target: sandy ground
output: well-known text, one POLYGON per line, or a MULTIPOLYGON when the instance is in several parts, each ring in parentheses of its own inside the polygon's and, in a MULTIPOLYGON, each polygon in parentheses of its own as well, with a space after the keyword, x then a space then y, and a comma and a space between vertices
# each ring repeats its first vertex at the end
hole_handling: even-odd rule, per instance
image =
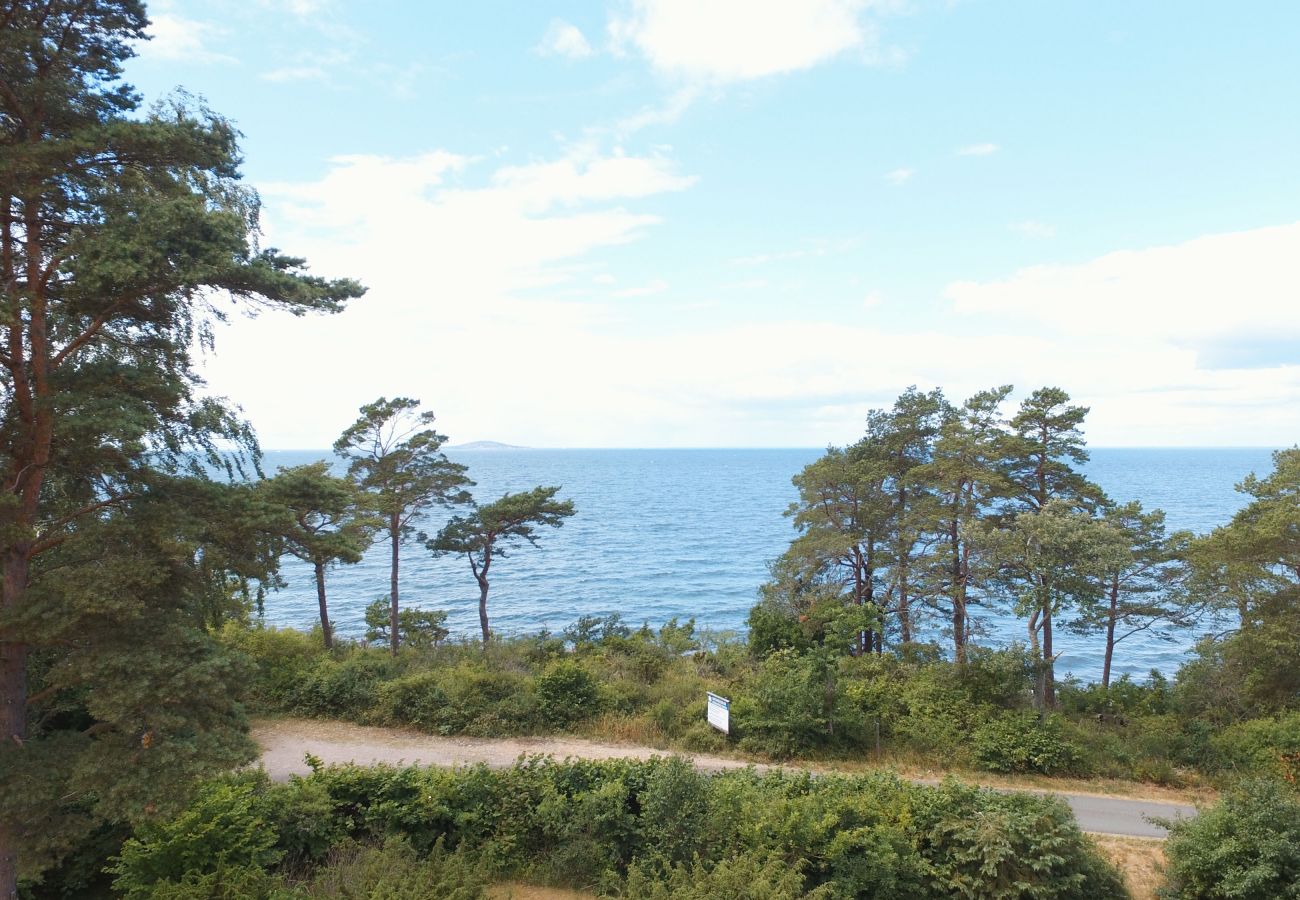
MULTIPOLYGON (((521 756, 548 755, 556 758, 613 759, 641 759, 670 755, 668 751, 646 747, 558 737, 485 739, 433 736, 411 731, 360 726, 342 722, 293 719, 262 720, 254 724, 253 736, 262 748, 261 764, 272 778, 280 780, 310 772, 304 757, 309 753, 328 764, 399 764, 433 766, 459 766, 483 763, 495 767, 509 767, 521 756)), ((1056 793, 1068 802, 1083 829, 1094 833, 1150 838, 1164 837, 1164 830, 1148 820, 1151 816, 1171 818, 1194 816, 1195 807, 1151 799, 1030 789, 1040 793, 1056 793)), ((682 753, 699 768, 708 772, 744 768, 752 763, 720 756, 682 753)), ((759 771, 782 767, 795 772, 795 767, 754 766, 759 771)), ((1013 790, 1002 785, 993 785, 1000 790, 1013 790)))

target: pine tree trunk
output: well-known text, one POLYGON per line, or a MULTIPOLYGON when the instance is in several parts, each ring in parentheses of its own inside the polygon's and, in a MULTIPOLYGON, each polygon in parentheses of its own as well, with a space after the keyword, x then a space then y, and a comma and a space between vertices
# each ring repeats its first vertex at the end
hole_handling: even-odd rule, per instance
POLYGON ((479 615, 483 640, 485 651, 489 644, 491 635, 487 609, 487 602, 489 591, 489 583, 486 577, 480 577, 479 582, 480 588, 479 615))
POLYGON ((393 514, 390 518, 389 526, 391 546, 390 593, 390 643, 392 655, 397 657, 399 646, 399 595, 398 591, 399 575, 399 551, 401 527, 399 518, 397 514, 393 514))
MULTIPOLYGON (((16 641, 0 641, 0 739, 5 744, 0 753, 25 753, 27 712, 27 645, 16 641)), ((16 898, 18 856, 17 851, 19 823, 0 821, 0 898, 16 898)), ((26 590, 28 577, 28 560, 25 548, 14 548, 5 555, 2 592, 3 608, 6 613, 19 605, 26 590)))
POLYGON ((949 533, 952 556, 952 625, 954 648, 954 658, 958 666, 963 666, 966 661, 966 589, 961 556, 958 522, 955 518, 951 520, 949 533))
POLYGON ((326 595, 325 580, 325 565, 323 561, 317 560, 314 564, 320 618, 323 634, 324 645, 326 649, 331 649, 333 645, 332 629, 329 619, 326 595))
POLYGON ((1118 574, 1112 579, 1107 625, 1102 681, 1103 688, 1109 688, 1115 639, 1115 631, 1117 614, 1119 587, 1118 574))
POLYGON ((1052 614, 1050 605, 1046 605, 1043 611, 1042 623, 1043 635, 1043 641, 1042 645, 1044 666, 1043 671, 1043 705, 1046 710, 1055 709, 1054 661, 1052 627, 1052 614))
POLYGON ((490 642, 491 634, 487 610, 487 602, 489 590, 488 574, 492 564, 495 535, 490 535, 483 548, 483 565, 475 570, 475 575, 480 587, 479 614, 485 652, 490 642))

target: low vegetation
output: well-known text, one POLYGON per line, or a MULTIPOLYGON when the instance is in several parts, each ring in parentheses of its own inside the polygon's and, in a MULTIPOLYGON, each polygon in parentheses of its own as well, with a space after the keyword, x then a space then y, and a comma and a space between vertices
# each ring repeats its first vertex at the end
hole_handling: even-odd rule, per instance
POLYGON ((875 656, 828 653, 826 646, 773 649, 697 632, 691 622, 630 629, 611 618, 581 620, 561 634, 493 640, 485 651, 477 642, 412 642, 395 658, 381 647, 342 642, 327 652, 316 636, 286 629, 227 626, 221 639, 245 661, 251 676, 245 700, 257 712, 350 720, 363 724, 412 727, 432 734, 486 737, 573 731, 599 738, 691 751, 737 750, 756 758, 903 762, 946 770, 1117 779, 1176 787, 1226 783, 1244 775, 1292 777, 1300 754, 1300 711, 1260 712, 1253 718, 1226 724, 1217 708, 1203 706, 1207 689, 1223 690, 1222 673, 1199 655, 1171 682, 1156 674, 1141 683, 1122 677, 1109 687, 1061 683, 1057 712, 1042 716, 1034 706, 1034 659, 1022 649, 989 650, 972 646, 960 667, 924 644, 875 656), (706 690, 731 697, 731 735, 725 736, 705 723, 706 690))
POLYGON ((950 783, 936 788, 912 785, 887 775, 812 777, 744 770, 708 777, 680 759, 562 763, 530 758, 509 769, 318 768, 312 776, 277 785, 253 774, 211 781, 178 817, 142 826, 126 841, 111 868, 114 890, 129 898, 483 897, 489 884, 506 880, 579 888, 623 898, 716 898, 951 897, 1120 898, 1128 896, 1118 874, 1078 829, 1064 803, 1044 797, 1000 794, 950 783))

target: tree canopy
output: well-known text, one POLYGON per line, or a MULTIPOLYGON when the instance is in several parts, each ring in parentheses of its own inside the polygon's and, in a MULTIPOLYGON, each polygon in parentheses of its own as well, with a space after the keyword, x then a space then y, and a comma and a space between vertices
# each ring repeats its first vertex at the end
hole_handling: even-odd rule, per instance
POLYGON ((246 495, 185 483, 242 463, 221 449, 232 444, 256 460, 254 434, 227 403, 204 393, 194 353, 212 345, 214 326, 234 310, 334 311, 363 291, 355 282, 311 276, 301 260, 258 244, 258 195, 239 180, 238 132, 227 120, 182 92, 146 111, 120 72, 148 25, 142 4, 133 0, 16 0, 0 8, 0 337, 0 460, 4 487, 0 497, 0 783, 30 785, 28 792, 5 791, 0 812, 0 897, 13 895, 20 846, 25 868, 39 866, 63 825, 130 816, 179 798, 197 770, 222 768, 249 749, 234 729, 239 719, 217 670, 225 664, 198 627, 216 592, 229 591, 256 542, 239 522, 219 515, 246 495), (197 522, 183 508, 197 490, 212 518, 197 522), (43 803, 48 815, 32 820, 9 805, 43 803), (96 582, 77 573, 107 566, 118 573, 96 582), (103 561, 111 545, 135 566, 103 561), (202 700, 182 685, 208 677, 202 700), (144 519, 145 513, 176 526, 170 534, 144 519), (62 782, 57 796, 40 792, 62 782), (149 539, 124 540, 144 529, 149 539))
POLYGON ((470 496, 466 489, 474 483, 465 475, 466 467, 450 461, 440 450, 447 439, 433 428, 435 417, 431 411, 419 411, 420 401, 407 397, 381 398, 361 408, 359 418, 345 430, 333 447, 337 454, 349 460, 349 475, 361 489, 371 495, 373 507, 384 522, 390 546, 390 647, 395 655, 400 643, 399 600, 400 546, 415 533, 414 521, 435 507, 469 503, 470 496))
POLYGON ((575 511, 572 501, 554 499, 561 488, 540 486, 527 491, 505 494, 497 500, 474 508, 466 515, 454 516, 426 545, 435 555, 448 554, 464 555, 480 588, 479 614, 483 640, 486 646, 491 637, 487 608, 487 600, 490 587, 489 575, 494 559, 504 558, 521 544, 536 546, 539 540, 538 529, 560 527, 575 511))

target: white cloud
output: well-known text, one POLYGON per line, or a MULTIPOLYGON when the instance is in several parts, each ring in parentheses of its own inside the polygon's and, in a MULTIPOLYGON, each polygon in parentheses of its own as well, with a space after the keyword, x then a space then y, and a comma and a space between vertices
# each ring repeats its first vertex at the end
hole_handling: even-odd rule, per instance
POLYGON ((551 23, 536 49, 539 54, 550 56, 560 56, 570 59, 581 59, 591 56, 594 52, 581 30, 571 24, 555 18, 551 23))
POLYGON ((978 143, 959 148, 956 155, 967 156, 984 156, 993 154, 999 150, 999 145, 992 143, 978 143))
POLYGON ((864 20, 863 12, 872 4, 867 0, 632 0, 630 10, 611 19, 609 29, 615 52, 623 52, 632 47, 660 71, 693 80, 734 82, 806 69, 854 50, 869 61, 883 61, 892 54, 880 52, 875 25, 864 20))
POLYGON ((901 167, 887 173, 884 177, 886 181, 896 186, 900 186, 908 182, 916 173, 914 169, 905 167, 901 167))
POLYGON ((291 66, 274 69, 263 73, 259 76, 264 80, 276 83, 281 83, 297 81, 316 81, 325 80, 328 76, 324 69, 318 66, 291 66))
MULTIPOLYGON (((954 282, 945 291, 958 311, 972 314, 1002 316, 1039 323, 1063 333, 1103 335, 1132 334, 1149 341, 1172 342, 1185 347, 1206 346, 1225 337, 1300 335, 1300 223, 1201 237, 1180 244, 1111 253, 1081 264, 1041 265, 1024 269, 1003 280, 988 282, 954 282)), ((1300 366, 1300 349, 1296 349, 1295 363, 1300 366)))
MULTIPOLYGON (((717 296, 675 306, 648 335, 633 317, 665 283, 618 280, 599 250, 636 241, 661 223, 636 207, 640 198, 690 187, 667 158, 600 155, 501 167, 487 159, 442 152, 402 159, 362 156, 339 158, 319 180, 263 185, 270 242, 315 261, 322 273, 356 275, 372 290, 339 317, 294 320, 276 315, 232 324, 208 370, 213 387, 242 401, 268 447, 326 447, 362 404, 382 393, 420 396, 454 440, 503 436, 538 446, 812 445, 853 440, 869 407, 889 402, 906 385, 941 386, 956 399, 989 385, 1013 382, 1024 392, 1043 384, 1059 384, 1092 410, 1087 431, 1093 444, 1279 443, 1300 432, 1300 364, 1212 367, 1206 354, 1241 360, 1264 342, 1272 353, 1300 334, 1300 225, 1202 238, 1176 246, 1110 254, 1082 264, 1033 267, 996 281, 953 283, 947 292, 955 311, 939 309, 929 325, 869 327, 799 309, 776 321, 748 322, 699 312, 717 296), (599 304, 563 301, 575 288, 611 299, 599 304), (979 316, 977 333, 960 313, 979 316), (618 292, 594 285, 630 285, 618 292)), ((862 296, 861 321, 872 321, 883 299, 873 291, 862 296)))
POLYGON ((1009 225, 1010 229, 1027 237, 1044 239, 1053 237, 1057 234, 1055 226, 1035 220, 1026 220, 1009 225))
POLYGON ((610 365, 596 330, 609 313, 597 305, 556 300, 538 292, 590 280, 589 254, 600 248, 633 242, 660 219, 627 207, 652 194, 682 190, 694 183, 663 157, 614 156, 553 160, 493 169, 487 161, 444 151, 400 159, 371 156, 338 157, 318 180, 261 184, 268 232, 265 243, 305 255, 322 274, 356 276, 370 291, 341 316, 295 320, 277 316, 231 324, 207 370, 214 390, 239 398, 271 446, 323 446, 362 403, 382 393, 410 394, 424 398, 453 436, 494 432, 498 414, 536 424, 540 412, 558 398, 581 399, 613 390, 592 379, 594 360, 610 365), (272 378, 287 385, 284 396, 259 387, 272 378), (304 404, 290 398, 310 395, 330 400, 304 404))
POLYGON ((223 29, 211 23, 186 18, 166 13, 152 15, 147 33, 150 39, 137 44, 137 51, 141 59, 154 61, 203 63, 234 62, 235 58, 210 50, 209 42, 223 33, 223 29))

